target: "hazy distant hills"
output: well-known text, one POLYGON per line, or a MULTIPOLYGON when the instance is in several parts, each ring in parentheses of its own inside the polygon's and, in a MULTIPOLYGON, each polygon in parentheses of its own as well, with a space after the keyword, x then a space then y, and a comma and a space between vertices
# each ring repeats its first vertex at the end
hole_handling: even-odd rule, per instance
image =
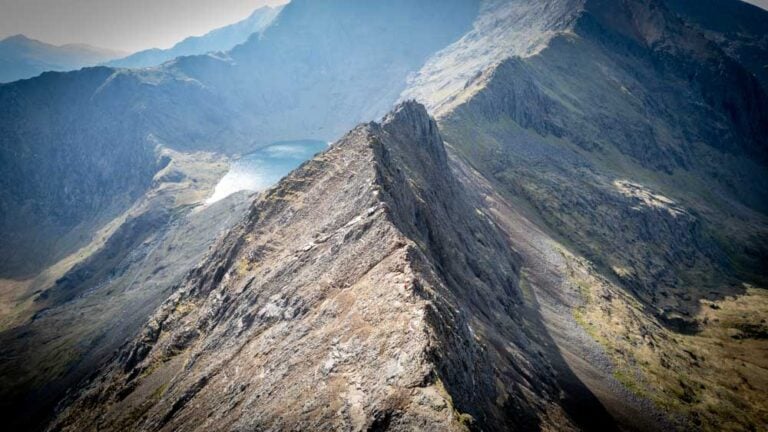
POLYGON ((65 71, 78 69, 86 66, 98 64, 126 55, 122 52, 83 44, 70 44, 59 46, 49 44, 20 35, 15 35, 0 41, 0 82, 7 82, 34 77, 45 71, 65 71))
POLYGON ((251 35, 260 33, 268 27, 282 10, 282 6, 276 7, 263 7, 256 10, 247 18, 234 24, 216 29, 204 35, 186 38, 169 49, 149 49, 129 55, 125 52, 107 49, 84 44, 70 44, 58 46, 32 39, 22 35, 11 36, 0 41, 0 83, 8 82, 34 77, 46 71, 70 71, 89 66, 104 64, 115 67, 138 68, 156 66, 178 57, 228 50, 248 40, 251 35))
POLYGON ((246 41, 252 35, 261 32, 268 27, 282 10, 282 6, 274 7, 265 6, 256 10, 247 18, 234 24, 216 29, 202 36, 191 37, 187 38, 168 49, 152 49, 141 51, 126 57, 108 62, 107 65, 115 67, 125 67, 136 68, 156 66, 180 56, 187 56, 227 50, 246 41))

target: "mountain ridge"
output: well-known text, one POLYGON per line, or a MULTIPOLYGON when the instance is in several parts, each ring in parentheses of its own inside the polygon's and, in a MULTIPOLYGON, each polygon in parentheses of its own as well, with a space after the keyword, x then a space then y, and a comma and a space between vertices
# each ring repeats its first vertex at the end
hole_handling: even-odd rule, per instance
POLYGON ((177 43, 173 47, 166 49, 155 48, 141 51, 122 58, 115 59, 105 63, 104 66, 116 67, 139 68, 153 67, 182 56, 199 55, 211 52, 227 51, 240 44, 245 42, 253 35, 259 35, 270 25, 281 11, 284 6, 263 6, 255 10, 246 18, 235 23, 212 30, 201 36, 191 36, 177 43))
POLYGON ((102 429, 119 429, 130 418, 139 418, 140 427, 149 430, 204 428, 385 428, 391 430, 462 430, 466 427, 495 428, 563 424, 564 418, 610 427, 611 423, 583 390, 558 401, 543 396, 559 390, 561 377, 535 362, 545 362, 535 349, 551 351, 532 328, 520 325, 512 311, 525 314, 517 281, 518 259, 508 250, 493 224, 469 205, 474 201, 452 176, 436 124, 418 104, 407 103, 399 106, 379 124, 372 123, 357 128, 254 202, 248 218, 214 249, 208 261, 190 274, 189 283, 163 306, 142 334, 113 359, 106 380, 98 379, 59 419, 51 430, 81 430, 99 424, 102 429), (256 358, 265 371, 229 369, 243 357, 256 358), (511 367, 508 358, 530 357, 530 362, 511 367), (515 345, 493 347, 492 339, 511 339, 515 345), (288 369, 270 360, 288 355, 288 369), (305 281, 322 274, 320 287, 305 281), (118 412, 97 401, 113 400, 118 412), (581 415, 577 407, 590 407, 590 416, 581 415), (501 406, 488 403, 498 397, 507 401, 501 406), (312 220, 313 230, 296 229, 312 220), (510 315, 488 314, 490 310, 506 311, 510 315), (344 267, 333 264, 343 255, 344 267), (371 361, 378 367, 360 368, 371 361), (180 358, 190 359, 182 369, 180 358), (300 396, 312 391, 311 400, 300 396))
POLYGON ((0 40, 0 61, 3 65, 0 69, 0 83, 10 82, 22 79, 32 78, 46 71, 58 71, 75 70, 87 66, 91 66, 125 54, 119 51, 96 47, 86 44, 76 44, 54 45, 29 38, 25 35, 19 34, 0 40))

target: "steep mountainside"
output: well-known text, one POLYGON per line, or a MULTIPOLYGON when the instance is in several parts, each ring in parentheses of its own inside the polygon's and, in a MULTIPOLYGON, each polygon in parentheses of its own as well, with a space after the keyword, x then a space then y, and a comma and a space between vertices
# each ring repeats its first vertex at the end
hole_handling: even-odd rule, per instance
MULTIPOLYGON (((706 292, 718 292, 731 283, 726 275, 758 276, 765 255, 767 186, 766 157, 768 150, 768 98, 753 76, 701 35, 684 26, 662 3, 629 1, 616 3, 585 2, 576 20, 568 20, 572 10, 556 8, 563 2, 553 0, 541 8, 562 11, 556 22, 570 23, 534 53, 490 62, 457 93, 441 96, 433 93, 427 102, 440 114, 448 139, 478 167, 505 186, 509 192, 526 198, 563 235, 623 280, 634 291, 674 322, 706 292), (689 289, 692 283, 708 286, 695 296, 689 289)), ((448 64, 441 74, 451 74, 450 65, 441 59, 471 57, 476 48, 464 39, 438 54, 421 73, 436 76, 430 69, 448 64)), ((406 96, 418 96, 432 84, 418 79, 406 96)), ((533 34, 541 24, 530 26, 528 19, 519 30, 533 34)))
MULTIPOLYGON (((404 97, 420 97, 438 114, 445 138, 465 161, 480 171, 513 207, 527 209, 578 258, 563 273, 582 287, 585 305, 571 305, 578 322, 608 349, 624 384, 692 422, 689 426, 748 430, 765 421, 765 407, 756 395, 765 390, 766 364, 753 362, 765 352, 762 293, 751 285, 766 287, 768 176, 765 157, 768 150, 768 98, 746 57, 730 52, 688 23, 695 20, 674 2, 646 1, 584 1, 577 10, 560 8, 562 1, 554 0, 536 3, 547 14, 495 23, 486 29, 477 25, 471 40, 466 36, 429 60, 404 97), (455 74, 452 59, 479 58, 478 45, 470 41, 491 38, 501 28, 547 42, 535 49, 509 50, 507 58, 489 60, 475 75, 455 74), (730 300, 747 298, 740 323, 706 314, 707 310, 733 309, 730 300), (444 87, 440 77, 468 76, 462 84, 444 87), (709 372, 716 369, 722 377, 743 376, 745 381, 735 386, 709 372), (736 360, 726 350, 710 346, 733 346, 734 340, 741 340, 736 360), (658 341, 646 350, 637 347, 648 342, 637 334, 651 335, 658 341), (676 357, 679 347, 658 340, 673 340, 692 354, 676 357), (723 414, 727 398, 735 416, 723 414), (432 92, 431 88, 452 88, 448 93, 432 92), (759 331, 743 334, 750 325, 759 331), (604 288, 612 293, 595 294, 604 288)), ((756 19, 765 22, 768 15, 752 7, 756 19)), ((506 3, 507 7, 533 7, 523 1, 506 3)))
POLYGON ((194 126, 173 131, 172 142, 183 141, 226 126, 228 112, 216 109, 208 91, 193 82, 163 82, 174 88, 174 97, 155 101, 150 117, 141 106, 141 100, 153 91, 153 87, 119 75, 107 68, 93 68, 74 73, 47 73, 36 79, 0 86, 0 169, 4 174, 0 181, 0 241, 5 245, 0 255, 0 275, 17 279, 27 279, 90 242, 94 233, 131 207, 151 186, 154 176, 168 164, 170 159, 163 156, 162 149, 169 145, 147 131, 150 124, 171 126, 178 118, 200 113, 194 126))
POLYGON ((142 326, 157 307, 178 287, 192 267, 200 261, 217 238, 243 216, 251 198, 238 194, 209 207, 199 205, 212 193, 214 185, 226 168, 226 161, 216 155, 200 153, 186 155, 164 149, 160 156, 167 164, 152 180, 150 191, 130 208, 98 232, 93 241, 30 280, 0 280, 0 319, 0 411, 9 430, 35 430, 42 427, 52 414, 54 406, 67 391, 88 375, 142 326))
POLYGON ((125 53, 91 46, 83 44, 72 44, 57 46, 31 39, 23 35, 17 35, 0 40, 0 83, 9 82, 34 77, 46 71, 63 71, 79 69, 83 67, 95 65, 125 55, 125 53))
POLYGON ((707 0, 695 2, 689 2, 681 0, 672 0, 667 3, 672 11, 676 12, 681 18, 719 46, 728 54, 736 59, 759 79, 764 89, 768 90, 768 24, 765 20, 765 12, 747 4, 737 1, 715 0, 707 0))
POLYGON ((204 54, 212 52, 227 51, 239 44, 246 42, 252 36, 257 37, 274 21, 283 6, 273 7, 266 6, 257 9, 247 18, 238 22, 212 31, 204 35, 187 38, 168 49, 151 49, 138 52, 126 57, 106 62, 107 66, 116 67, 139 68, 158 66, 177 57, 204 54))
POLYGON ((162 306, 139 337, 114 358, 106 375, 99 377, 53 426, 53 430, 121 430, 128 427, 144 430, 295 430, 299 429, 440 430, 533 428, 612 427, 609 418, 586 389, 569 380, 570 373, 537 324, 536 311, 526 308, 518 281, 519 258, 510 250, 497 226, 475 206, 480 198, 461 186, 452 175, 437 127, 421 106, 411 103, 400 106, 380 124, 359 126, 323 154, 310 161, 254 203, 247 218, 221 242, 205 263, 192 272, 186 285, 162 306))
POLYGON ((488 0, 481 3, 481 8, 471 30, 459 40, 432 56, 418 74, 412 77, 402 99, 416 99, 425 104, 430 111, 439 115, 450 110, 465 101, 466 95, 471 95, 483 86, 479 79, 486 70, 513 56, 531 56, 545 48, 553 37, 570 29, 574 21, 581 13, 583 0, 549 0, 541 2, 494 0, 488 0))

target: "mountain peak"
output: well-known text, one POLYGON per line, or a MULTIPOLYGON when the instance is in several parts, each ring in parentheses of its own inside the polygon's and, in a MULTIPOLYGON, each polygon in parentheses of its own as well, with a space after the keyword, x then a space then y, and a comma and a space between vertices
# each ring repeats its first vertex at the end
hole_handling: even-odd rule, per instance
POLYGON ((404 122, 415 123, 429 123, 431 120, 425 106, 412 99, 398 104, 393 110, 385 116, 384 121, 385 124, 390 123, 404 122))
POLYGON ((19 33, 21 34, 16 34, 3 39, 2 41, 6 41, 25 40, 32 40, 32 39, 23 34, 19 33))
POLYGON ((447 156, 437 124, 429 115, 424 105, 413 100, 409 100, 399 104, 388 114, 384 118, 382 122, 382 128, 391 135, 401 139, 396 142, 403 143, 411 143, 426 152, 426 156, 433 159, 441 167, 447 168, 447 156))
POLYGON ((267 12, 275 10, 279 10, 283 8, 285 6, 283 5, 274 6, 268 5, 264 5, 253 10, 253 11, 249 16, 249 17, 253 17, 261 15, 263 12, 267 12))
POLYGON ((0 44, 43 44, 45 43, 38 40, 33 39, 23 34, 16 34, 0 40, 0 44))

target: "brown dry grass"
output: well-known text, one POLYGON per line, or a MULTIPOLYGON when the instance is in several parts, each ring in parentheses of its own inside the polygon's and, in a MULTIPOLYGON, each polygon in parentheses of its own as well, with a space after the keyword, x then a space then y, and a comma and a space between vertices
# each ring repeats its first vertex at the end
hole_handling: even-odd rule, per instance
POLYGON ((768 425, 768 349, 768 330, 765 319, 768 315, 768 290, 747 287, 746 294, 740 297, 730 297, 717 302, 702 301, 698 317, 702 331, 695 335, 684 335, 670 331, 651 318, 634 299, 595 273, 585 261, 569 257, 569 279, 580 288, 584 305, 573 313, 577 322, 606 349, 615 367, 614 377, 632 392, 650 399, 658 406, 673 415, 685 418, 685 427, 706 431, 727 431, 758 430, 768 425))

